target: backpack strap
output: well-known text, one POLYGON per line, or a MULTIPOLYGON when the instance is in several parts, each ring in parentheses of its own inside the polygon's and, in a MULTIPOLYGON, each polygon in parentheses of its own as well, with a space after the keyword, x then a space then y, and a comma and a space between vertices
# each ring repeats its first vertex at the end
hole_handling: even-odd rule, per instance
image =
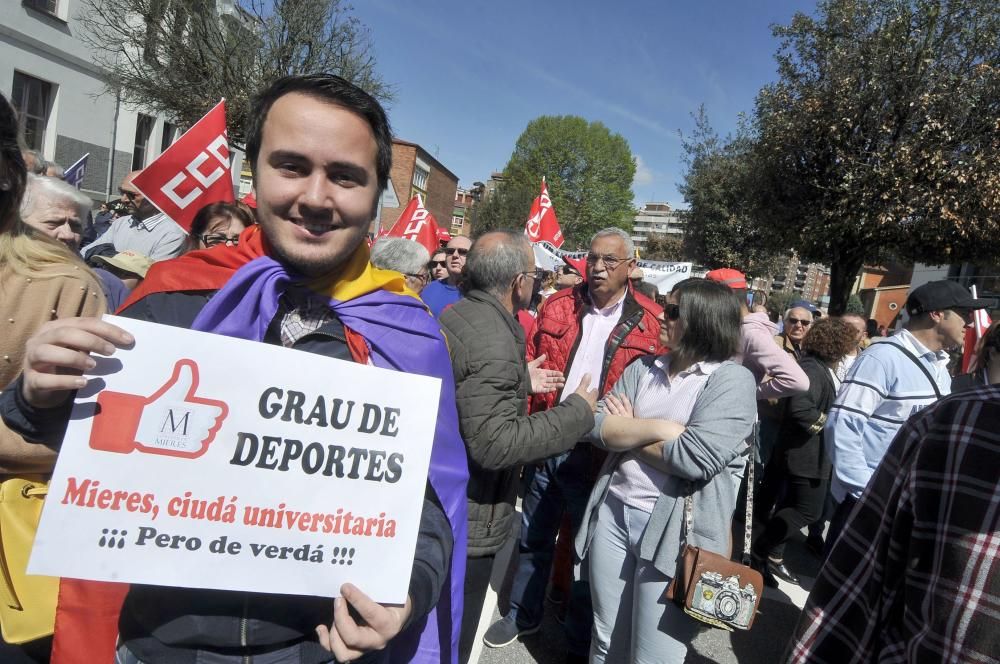
POLYGON ((905 355, 922 371, 929 381, 936 396, 939 400, 943 396, 934 378, 924 363, 913 353, 899 343, 885 342, 889 345, 893 346, 905 355))

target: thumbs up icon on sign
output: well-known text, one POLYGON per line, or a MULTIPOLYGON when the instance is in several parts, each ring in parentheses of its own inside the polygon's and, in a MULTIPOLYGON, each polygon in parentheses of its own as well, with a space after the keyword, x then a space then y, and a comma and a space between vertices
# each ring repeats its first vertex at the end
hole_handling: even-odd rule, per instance
POLYGON ((228 413, 228 406, 222 401, 195 396, 199 383, 198 365, 188 358, 176 362, 171 376, 162 387, 149 397, 117 392, 103 391, 98 398, 98 413, 95 417, 90 438, 90 447, 99 450, 127 454, 136 449, 142 452, 190 458, 195 458, 205 453, 228 413))

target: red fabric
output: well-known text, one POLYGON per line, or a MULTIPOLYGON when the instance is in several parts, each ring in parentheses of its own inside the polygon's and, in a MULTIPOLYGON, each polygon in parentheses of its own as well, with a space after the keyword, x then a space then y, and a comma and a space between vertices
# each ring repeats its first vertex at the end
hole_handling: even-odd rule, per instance
POLYGON ((517 312, 517 319, 524 331, 526 339, 530 338, 533 332, 535 324, 535 317, 529 312, 522 309, 517 312))
POLYGON ((420 194, 415 194, 403 212, 391 229, 386 234, 391 237, 399 237, 415 241, 425 247, 429 253, 433 253, 440 245, 439 238, 439 228, 435 218, 424 206, 420 194))
POLYGON ((247 263, 266 254, 267 249, 259 226, 253 225, 242 231, 238 246, 221 245, 208 249, 192 252, 171 260, 153 263, 146 276, 117 311, 122 311, 150 294, 163 292, 186 291, 211 291, 220 289, 238 269, 247 263))
MULTIPOLYGON (((528 338, 527 348, 528 360, 533 359, 544 353, 548 356, 541 368, 560 370, 567 374, 569 357, 580 333, 580 322, 586 306, 582 296, 583 285, 570 289, 565 289, 550 296, 540 307, 533 334, 528 338)), ((599 390, 599 396, 606 394, 619 378, 627 365, 640 356, 665 353, 667 349, 660 344, 659 337, 660 324, 657 317, 663 310, 652 301, 638 293, 630 291, 631 295, 643 310, 642 319, 626 336, 616 350, 609 367, 606 378, 599 390)), ((545 410, 557 404, 558 392, 546 394, 532 395, 530 403, 531 413, 545 410)))
POLYGON ((577 272, 585 282, 587 281, 586 258, 571 258, 564 255, 563 257, 563 261, 577 272))
POLYGON ((231 202, 235 200, 229 158, 225 105, 221 101, 205 115, 132 180, 132 184, 155 206, 184 229, 189 230, 198 211, 208 204, 219 202, 231 202))
POLYGON ((109 583, 62 578, 59 585, 57 610, 51 660, 51 664, 91 664, 95 662, 114 662, 120 609, 129 588, 128 584, 109 583))
POLYGON ((540 195, 534 199, 525 228, 525 233, 531 242, 547 241, 557 248, 562 246, 564 240, 547 187, 547 183, 543 177, 540 195))

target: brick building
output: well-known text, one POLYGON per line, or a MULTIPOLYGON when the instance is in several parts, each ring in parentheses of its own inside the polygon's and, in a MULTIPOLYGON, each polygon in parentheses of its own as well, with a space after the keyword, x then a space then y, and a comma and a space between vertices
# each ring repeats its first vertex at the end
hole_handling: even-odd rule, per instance
POLYGON ((472 233, 470 214, 471 208, 476 203, 474 193, 461 187, 456 189, 453 211, 449 231, 452 236, 461 235, 471 237, 472 233))
POLYGON ((398 206, 390 207, 384 202, 393 198, 389 196, 383 196, 383 206, 380 212, 380 220, 382 228, 391 228, 399 218, 412 196, 419 193, 423 198, 425 206, 437 220, 439 227, 446 229, 450 228, 456 201, 458 177, 449 170, 419 145, 399 139, 394 139, 392 149, 392 168, 390 174, 390 185, 393 189, 398 206))

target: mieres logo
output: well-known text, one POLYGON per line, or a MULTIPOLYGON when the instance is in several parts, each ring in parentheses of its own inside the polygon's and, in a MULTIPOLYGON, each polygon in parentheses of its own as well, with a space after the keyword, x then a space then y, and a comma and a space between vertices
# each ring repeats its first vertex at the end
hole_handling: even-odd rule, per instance
POLYGON ((171 377, 156 393, 149 397, 106 391, 98 396, 99 407, 91 433, 90 445, 93 449, 121 453, 129 453, 137 449, 142 452, 192 458, 200 456, 206 452, 228 413, 228 406, 222 401, 195 396, 199 382, 198 366, 193 360, 183 359, 176 363, 171 377))

